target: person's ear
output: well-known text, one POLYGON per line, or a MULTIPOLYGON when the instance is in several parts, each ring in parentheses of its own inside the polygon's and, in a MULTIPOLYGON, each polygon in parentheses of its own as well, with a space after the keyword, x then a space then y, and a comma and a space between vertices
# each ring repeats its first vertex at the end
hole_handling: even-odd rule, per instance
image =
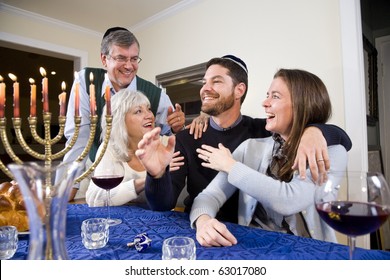
POLYGON ((237 99, 241 99, 241 98, 245 93, 246 89, 246 85, 243 83, 239 83, 239 84, 235 86, 235 92, 234 92, 236 100, 237 99))
POLYGON ((102 53, 100 54, 102 55, 100 55, 103 67, 107 67, 107 55, 106 55, 102 53))

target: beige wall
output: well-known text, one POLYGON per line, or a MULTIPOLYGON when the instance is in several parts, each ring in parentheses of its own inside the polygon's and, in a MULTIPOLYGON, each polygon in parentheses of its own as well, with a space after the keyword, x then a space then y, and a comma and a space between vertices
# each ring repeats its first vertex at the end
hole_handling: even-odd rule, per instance
MULTIPOLYGON (((42 20, 42 18, 36 18, 29 16, 23 16, 23 14, 12 13, 8 13, 4 10, 0 10, 0 32, 20 37, 22 41, 26 41, 29 47, 30 46, 29 41, 41 43, 43 49, 49 47, 54 53, 57 48, 59 53, 62 53, 65 47, 71 53, 86 52, 88 54, 86 63, 92 66, 101 66, 100 59, 100 43, 101 39, 100 34, 93 33, 82 30, 76 30, 65 26, 60 23, 42 20)), ((4 40, 8 41, 8 36, 0 37, 0 41, 4 40)), ((34 45, 32 47, 40 47, 34 45)))
MULTIPOLYGON (((339 8, 338 0, 308 0, 290 1, 276 0, 272 1, 244 0, 239 7, 235 0, 200 0, 187 9, 176 14, 149 27, 134 31, 141 43, 141 56, 143 60, 139 71, 140 75, 153 81, 156 75, 206 61, 212 57, 230 53, 239 56, 247 63, 249 70, 249 94, 243 106, 243 112, 254 117, 263 116, 261 104, 275 71, 280 67, 295 68, 302 68, 315 73, 323 79, 329 90, 334 108, 333 122, 343 127, 343 98, 339 8)), ((100 44, 101 34, 79 31, 16 14, 10 14, 0 10, 0 31, 64 47, 88 52, 88 66, 100 66, 100 44)))
MULTIPOLYGON (((185 10, 147 28, 134 31, 141 43, 141 56, 143 60, 138 74, 154 82, 156 75, 206 61, 212 57, 230 53, 239 56, 247 63, 249 70, 249 94, 243 106, 243 113, 256 117, 263 116, 261 104, 275 71, 281 67, 306 69, 315 73, 321 77, 328 87, 334 107, 333 123, 343 126, 344 105, 342 97, 342 72, 340 38, 339 8, 338 0, 309 0, 289 1, 277 0, 273 1, 245 0, 238 6, 236 0, 200 0, 185 10)), ((55 23, 45 22, 21 15, 9 14, 0 10, 0 32, 3 32, 64 47, 87 52, 88 56, 87 65, 92 66, 100 66, 100 34, 69 29, 55 23)))
POLYGON ((245 0, 237 7, 237 1, 231 0, 213 0, 211 1, 200 1, 191 8, 137 33, 141 43, 141 55, 144 59, 140 71, 147 78, 154 80, 155 75, 206 61, 212 57, 231 53, 240 57, 247 63, 249 71, 249 93, 243 107, 244 113, 256 117, 264 115, 261 104, 276 69, 281 67, 306 69, 319 75, 327 85, 332 98, 335 113, 332 121, 343 126, 344 105, 342 97, 343 88, 342 79, 339 8, 337 0, 324 1, 320 0, 276 1, 245 0))

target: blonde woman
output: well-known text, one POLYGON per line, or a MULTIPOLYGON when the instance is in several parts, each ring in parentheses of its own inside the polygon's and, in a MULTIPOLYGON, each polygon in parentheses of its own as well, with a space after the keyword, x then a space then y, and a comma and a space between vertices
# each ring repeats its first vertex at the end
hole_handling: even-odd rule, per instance
MULTIPOLYGON (((124 178, 121 184, 111 190, 110 189, 111 205, 114 206, 122 205, 130 202, 139 203, 145 203, 144 189, 146 173, 142 164, 134 154, 138 143, 146 132, 151 131, 155 126, 155 117, 151 111, 149 99, 140 91, 131 91, 127 89, 122 89, 111 98, 111 105, 113 118, 111 134, 107 149, 102 159, 95 169, 95 176, 113 161, 118 159, 122 162, 125 172, 124 178)), ((89 206, 104 206, 106 198, 106 190, 100 188, 96 185, 91 180, 86 195, 86 200, 89 206)), ((106 115, 106 108, 104 108, 102 118, 102 135, 106 134, 106 121, 104 116, 106 115)), ((102 145, 100 145, 97 155, 101 154, 102 145)))

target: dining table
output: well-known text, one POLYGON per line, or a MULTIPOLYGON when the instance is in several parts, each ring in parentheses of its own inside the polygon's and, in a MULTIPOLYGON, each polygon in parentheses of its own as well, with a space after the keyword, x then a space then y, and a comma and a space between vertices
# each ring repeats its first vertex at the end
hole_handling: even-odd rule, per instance
MULTIPOLYGON (((162 246, 164 239, 174 236, 187 236, 196 240, 196 230, 191 228, 188 213, 173 210, 161 212, 150 210, 144 207, 134 205, 116 206, 110 206, 110 213, 111 217, 122 219, 122 224, 109 227, 109 240, 105 247, 98 249, 86 249, 82 243, 81 234, 81 225, 83 220, 94 217, 107 217, 107 207, 90 207, 86 204, 68 204, 67 209, 66 232, 66 246, 69 259, 76 260, 162 260, 162 246), (152 241, 149 247, 139 253, 134 246, 127 246, 128 243, 133 242, 135 237, 145 232, 152 241)), ((258 228, 250 227, 226 222, 227 229, 237 238, 237 244, 229 247, 203 247, 196 241, 196 260, 202 260, 342 260, 348 259, 348 246, 284 233, 268 231, 258 228)), ((362 260, 390 260, 390 252, 382 250, 370 250, 356 247, 355 258, 362 260)), ((29 235, 19 235, 18 249, 12 259, 17 260, 28 259, 29 235)))

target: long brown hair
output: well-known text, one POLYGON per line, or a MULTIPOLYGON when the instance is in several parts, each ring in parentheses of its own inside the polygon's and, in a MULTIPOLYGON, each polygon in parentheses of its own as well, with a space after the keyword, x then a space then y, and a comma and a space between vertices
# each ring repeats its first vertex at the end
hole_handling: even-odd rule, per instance
POLYGON ((288 161, 284 166, 280 168, 278 176, 282 180, 291 180, 293 172, 292 167, 302 135, 306 127, 310 124, 326 123, 331 116, 332 112, 331 104, 327 89, 321 79, 317 76, 305 70, 293 69, 279 69, 273 77, 283 79, 287 86, 291 94, 293 117, 293 122, 291 132, 289 137, 285 144, 284 151, 288 161))

